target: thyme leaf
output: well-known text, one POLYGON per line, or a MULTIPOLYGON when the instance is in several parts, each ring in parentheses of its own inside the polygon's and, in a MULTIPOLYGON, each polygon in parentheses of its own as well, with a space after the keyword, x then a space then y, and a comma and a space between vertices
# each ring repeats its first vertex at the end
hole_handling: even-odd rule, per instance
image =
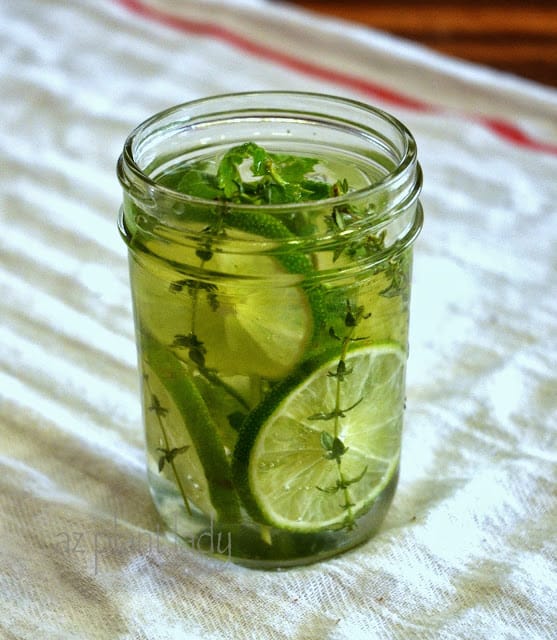
POLYGON ((320 440, 322 448, 325 450, 325 459, 340 461, 341 457, 348 451, 348 447, 346 447, 340 438, 336 436, 334 438, 328 431, 322 431, 320 440))
POLYGON ((160 473, 163 469, 165 463, 172 463, 175 457, 180 454, 186 452, 190 448, 189 444, 181 447, 171 449, 159 448, 156 450, 161 452, 163 454, 159 457, 158 464, 158 469, 160 473))

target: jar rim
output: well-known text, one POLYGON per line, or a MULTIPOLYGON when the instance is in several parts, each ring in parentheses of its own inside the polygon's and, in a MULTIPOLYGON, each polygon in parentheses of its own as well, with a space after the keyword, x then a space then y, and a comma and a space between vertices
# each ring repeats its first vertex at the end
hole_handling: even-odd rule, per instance
MULTIPOLYGON (((226 100, 236 102, 238 115, 270 113, 281 114, 292 113, 302 116, 323 116, 333 122, 343 122, 360 132, 373 131, 375 137, 382 137, 377 130, 367 128, 361 124, 333 116, 326 108, 327 104, 350 108, 363 115, 367 114, 389 125, 399 136, 404 145, 400 152, 400 159, 396 161, 395 166, 379 179, 370 184, 341 195, 310 201, 302 201, 293 203, 257 204, 227 202, 226 207, 231 210, 263 210, 276 213, 326 205, 336 206, 371 196, 388 188, 399 181, 405 173, 417 165, 417 147, 413 136, 409 130, 398 118, 379 108, 354 99, 323 93, 296 91, 263 90, 218 94, 181 103, 155 113, 133 129, 125 140, 123 150, 119 158, 117 170, 119 181, 125 189, 130 185, 129 174, 147 188, 151 196, 158 194, 173 198, 177 201, 202 206, 215 206, 215 201, 184 193, 162 185, 147 174, 137 163, 134 150, 136 143, 142 135, 159 131, 156 127, 165 120, 172 122, 172 117, 185 111, 216 105, 226 100), (296 101, 309 100, 322 105, 324 110, 319 112, 297 107, 296 101), (265 105, 264 101, 285 100, 283 107, 265 105)), ((230 113, 229 108, 214 113, 200 112, 199 116, 224 116, 230 113)))

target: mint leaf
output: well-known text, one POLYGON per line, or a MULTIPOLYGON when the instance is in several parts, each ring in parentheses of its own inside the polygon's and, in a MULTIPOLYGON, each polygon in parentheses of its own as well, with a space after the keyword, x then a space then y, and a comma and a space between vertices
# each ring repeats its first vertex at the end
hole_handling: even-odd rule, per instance
POLYGON ((283 180, 292 183, 300 183, 304 181, 306 174, 310 173, 314 168, 318 161, 314 158, 281 154, 269 154, 269 156, 275 164, 283 180))
POLYGON ((250 170, 254 177, 265 176, 267 172, 266 165, 269 156, 265 150, 254 143, 250 142, 244 144, 230 149, 223 157, 219 165, 217 172, 218 185, 223 192, 225 199, 233 201, 242 201, 244 193, 244 189, 245 185, 240 168, 246 160, 252 159, 250 170))
POLYGON ((181 178, 176 188, 177 191, 199 198, 212 200, 220 197, 220 191, 215 177, 207 172, 195 169, 190 169, 182 174, 181 178))
POLYGON ((219 163, 217 174, 217 182, 224 200, 257 205, 270 204, 287 204, 322 199, 330 196, 332 187, 325 182, 307 177, 313 170, 318 161, 314 158, 270 153, 255 143, 249 142, 229 149, 219 163))

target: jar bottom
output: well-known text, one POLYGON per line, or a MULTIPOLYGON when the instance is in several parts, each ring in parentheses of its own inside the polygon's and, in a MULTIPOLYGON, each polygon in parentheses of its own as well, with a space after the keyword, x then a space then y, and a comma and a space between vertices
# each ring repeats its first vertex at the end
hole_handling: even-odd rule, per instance
POLYGON ((340 530, 302 533, 278 529, 257 524, 247 516, 242 523, 219 523, 198 512, 190 515, 186 513, 181 496, 171 485, 152 472, 148 471, 152 498, 167 529, 167 535, 175 541, 179 541, 194 551, 225 562, 230 562, 247 568, 265 570, 281 570, 315 563, 347 551, 369 540, 377 532, 385 517, 395 494, 399 473, 398 467, 388 484, 377 497, 369 510, 355 521, 353 528, 340 530))

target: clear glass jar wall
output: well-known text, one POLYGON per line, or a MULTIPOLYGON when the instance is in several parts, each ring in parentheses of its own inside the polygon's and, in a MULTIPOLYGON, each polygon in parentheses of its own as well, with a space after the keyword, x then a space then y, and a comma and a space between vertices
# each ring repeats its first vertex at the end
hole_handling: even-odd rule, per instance
POLYGON ((128 137, 117 168, 125 196, 118 225, 129 248, 130 272, 141 375, 149 483, 154 501, 168 528, 196 550, 252 567, 279 568, 317 561, 362 543, 377 530, 390 504, 397 484, 404 408, 412 245, 423 224, 419 196, 421 177, 414 141, 407 129, 390 115, 360 103, 316 94, 265 92, 213 97, 173 108, 144 122, 128 137))

